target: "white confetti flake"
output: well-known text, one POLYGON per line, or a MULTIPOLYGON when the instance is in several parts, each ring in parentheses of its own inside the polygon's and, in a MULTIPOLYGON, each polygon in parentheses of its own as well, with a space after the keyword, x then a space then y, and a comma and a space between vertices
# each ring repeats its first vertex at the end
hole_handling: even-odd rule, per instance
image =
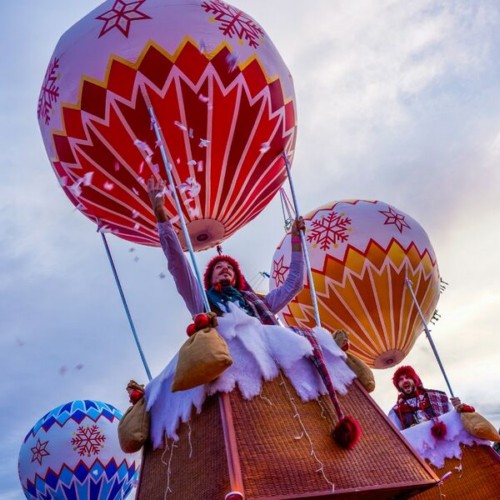
POLYGON ((159 165, 155 164, 152 167, 153 172, 157 174, 159 174, 160 170, 160 169, 159 165))
POLYGON ((133 193, 137 196, 139 196, 139 192, 134 186, 132 189, 133 193))
POLYGON ((159 138, 155 143, 155 148, 156 148, 160 149, 162 145, 162 142, 159 138))
POLYGON ((78 198, 81 195, 82 191, 81 187, 80 186, 80 182, 77 182, 73 184, 68 188, 74 196, 78 198))
POLYGON ((204 103, 208 103, 210 99, 206 96, 202 94, 199 94, 198 97, 199 100, 204 103))
POLYGON ((206 45, 204 41, 205 40, 201 40, 199 45, 199 49, 200 53, 204 54, 206 51, 206 45))
POLYGON ((193 166, 197 164, 198 163, 194 160, 190 160, 186 163, 190 166, 193 166))
POLYGON ((197 172, 199 173, 203 171, 204 169, 204 163, 201 159, 198 163, 197 168, 197 172))
POLYGON ((103 186, 105 190, 110 191, 114 188, 114 184, 111 182, 106 181, 103 186))
POLYGON ((226 62, 228 66, 230 72, 234 71, 235 68, 237 64, 237 58, 236 54, 229 54, 226 58, 226 62))
POLYGON ((184 131, 187 131, 187 127, 185 125, 178 121, 174 121, 174 124, 180 129, 184 131))
POLYGON ((206 147, 210 144, 210 140, 206 139, 200 139, 199 147, 201 148, 206 147))
POLYGON ((189 215, 193 218, 198 217, 200 216, 200 212, 198 208, 197 207, 193 208, 192 207, 188 207, 188 209, 189 215))
POLYGON ((185 193, 192 199, 198 196, 201 190, 201 185, 192 177, 188 177, 185 182, 179 185, 178 189, 181 193, 185 193))
POLYGON ((134 209, 131 214, 132 218, 136 219, 139 215, 140 215, 138 211, 134 209))
POLYGON ((87 172, 83 177, 82 181, 84 186, 89 186, 91 185, 92 179, 94 172, 87 172))
POLYGON ((143 178, 139 176, 137 179, 140 184, 145 185, 145 181, 144 178, 143 178))
POLYGON ((139 166, 139 169, 138 170, 139 174, 142 174, 144 166, 144 162, 143 160, 139 166))
POLYGON ((140 226, 139 223, 137 223, 134 225, 134 229, 136 230, 139 230, 140 226))
POLYGON ((270 147, 270 143, 266 142, 264 142, 263 144, 262 142, 260 149, 260 153, 264 153, 268 151, 269 151, 270 147))
POLYGON ((189 130, 188 134, 189 138, 192 138, 190 139, 194 138, 194 132, 192 128, 189 128, 189 130))

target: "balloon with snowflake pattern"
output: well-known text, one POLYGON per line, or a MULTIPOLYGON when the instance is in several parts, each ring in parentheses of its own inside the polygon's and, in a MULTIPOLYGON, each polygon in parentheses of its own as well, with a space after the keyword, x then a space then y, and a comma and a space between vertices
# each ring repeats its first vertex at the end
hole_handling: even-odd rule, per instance
POLYGON ((27 499, 42 499, 55 498, 63 500, 106 500, 127 498, 137 480, 140 458, 139 454, 126 454, 121 451, 118 439, 117 426, 122 416, 121 412, 111 405, 99 401, 83 400, 76 400, 55 408, 40 419, 27 434, 21 447, 19 457, 19 475, 22 487, 27 499))
MULTIPOLYGON (((65 193, 81 212, 107 230, 127 240, 148 245, 159 245, 145 183, 150 176, 166 178, 160 148, 153 129, 148 108, 150 102, 162 131, 168 159, 180 194, 182 207, 195 251, 214 246, 258 215, 269 202, 285 180, 284 151, 293 158, 296 127, 294 93, 292 78, 277 50, 260 25, 245 13, 219 0, 107 0, 69 29, 60 39, 47 68, 38 103, 38 119, 49 159, 65 193)), ((180 229, 172 193, 167 191, 165 208, 180 229)))
MULTIPOLYGON (((349 333, 350 351, 371 366, 377 368, 387 368, 400 362, 409 352, 424 327, 413 299, 405 279, 411 280, 417 302, 427 322, 432 316, 439 298, 440 278, 435 254, 427 235, 421 226, 408 215, 388 204, 380 201, 349 200, 329 203, 306 215, 306 238, 322 326, 332 332, 343 328, 349 333)), ((282 320, 290 326, 314 326, 315 322, 309 285, 281 312, 282 320)), ((282 283, 289 270, 290 238, 287 234, 275 252, 271 276, 271 289, 282 283)))

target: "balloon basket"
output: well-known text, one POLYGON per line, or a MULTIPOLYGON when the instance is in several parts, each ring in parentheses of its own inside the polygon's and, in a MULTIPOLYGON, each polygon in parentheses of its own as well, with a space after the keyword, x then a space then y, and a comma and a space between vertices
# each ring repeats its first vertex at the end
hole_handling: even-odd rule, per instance
MULTIPOLYGON (((333 406, 326 396, 304 404, 285 378, 280 377, 264 385, 261 396, 245 401, 237 389, 229 394, 236 444, 245 498, 298 498, 321 497, 382 499, 421 492, 435 485, 439 479, 408 444, 360 384, 356 380, 352 383, 347 394, 338 398, 347 415, 355 415, 363 430, 361 441, 351 450, 342 449, 332 439, 330 433, 336 422, 333 406)), ((178 430, 179 440, 174 443, 170 438, 163 448, 154 450, 149 442, 144 449, 137 499, 147 500, 170 498, 176 499, 221 498, 233 490, 231 486, 218 395, 214 395, 206 400, 201 412, 193 415, 189 424, 182 424, 178 430)))

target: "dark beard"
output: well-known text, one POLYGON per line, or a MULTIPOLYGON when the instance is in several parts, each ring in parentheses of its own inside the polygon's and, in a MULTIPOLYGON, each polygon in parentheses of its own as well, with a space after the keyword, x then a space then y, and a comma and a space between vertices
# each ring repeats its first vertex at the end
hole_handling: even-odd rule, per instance
POLYGON ((219 282, 222 287, 231 286, 231 280, 226 278, 222 278, 224 279, 219 280, 219 282))

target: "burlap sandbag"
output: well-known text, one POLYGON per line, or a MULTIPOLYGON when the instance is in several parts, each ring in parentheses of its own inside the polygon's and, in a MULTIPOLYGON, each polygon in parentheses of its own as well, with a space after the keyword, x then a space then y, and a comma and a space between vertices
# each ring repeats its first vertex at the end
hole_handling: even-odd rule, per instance
MULTIPOLYGON (((492 424, 485 418, 477 412, 462 412, 464 413, 459 413, 464 427, 470 434, 478 438, 496 442, 500 441, 500 435, 492 424)), ((456 410, 459 411, 459 406, 456 410)))
POLYGON ((350 369, 354 372, 356 376, 367 392, 372 392, 375 388, 375 379, 372 371, 368 365, 367 365, 361 360, 355 356, 347 352, 347 357, 346 362, 350 369))
POLYGON ((206 328, 197 332, 188 339, 179 350, 178 360, 176 370, 171 388, 172 392, 190 389, 214 380, 226 370, 233 362, 229 353, 228 347, 225 341, 220 335, 215 328, 206 328))
POLYGON ((149 414, 146 410, 146 402, 144 397, 143 397, 132 406, 128 408, 118 425, 118 436, 121 449, 126 453, 133 453, 140 450, 149 436, 150 420, 149 414))

